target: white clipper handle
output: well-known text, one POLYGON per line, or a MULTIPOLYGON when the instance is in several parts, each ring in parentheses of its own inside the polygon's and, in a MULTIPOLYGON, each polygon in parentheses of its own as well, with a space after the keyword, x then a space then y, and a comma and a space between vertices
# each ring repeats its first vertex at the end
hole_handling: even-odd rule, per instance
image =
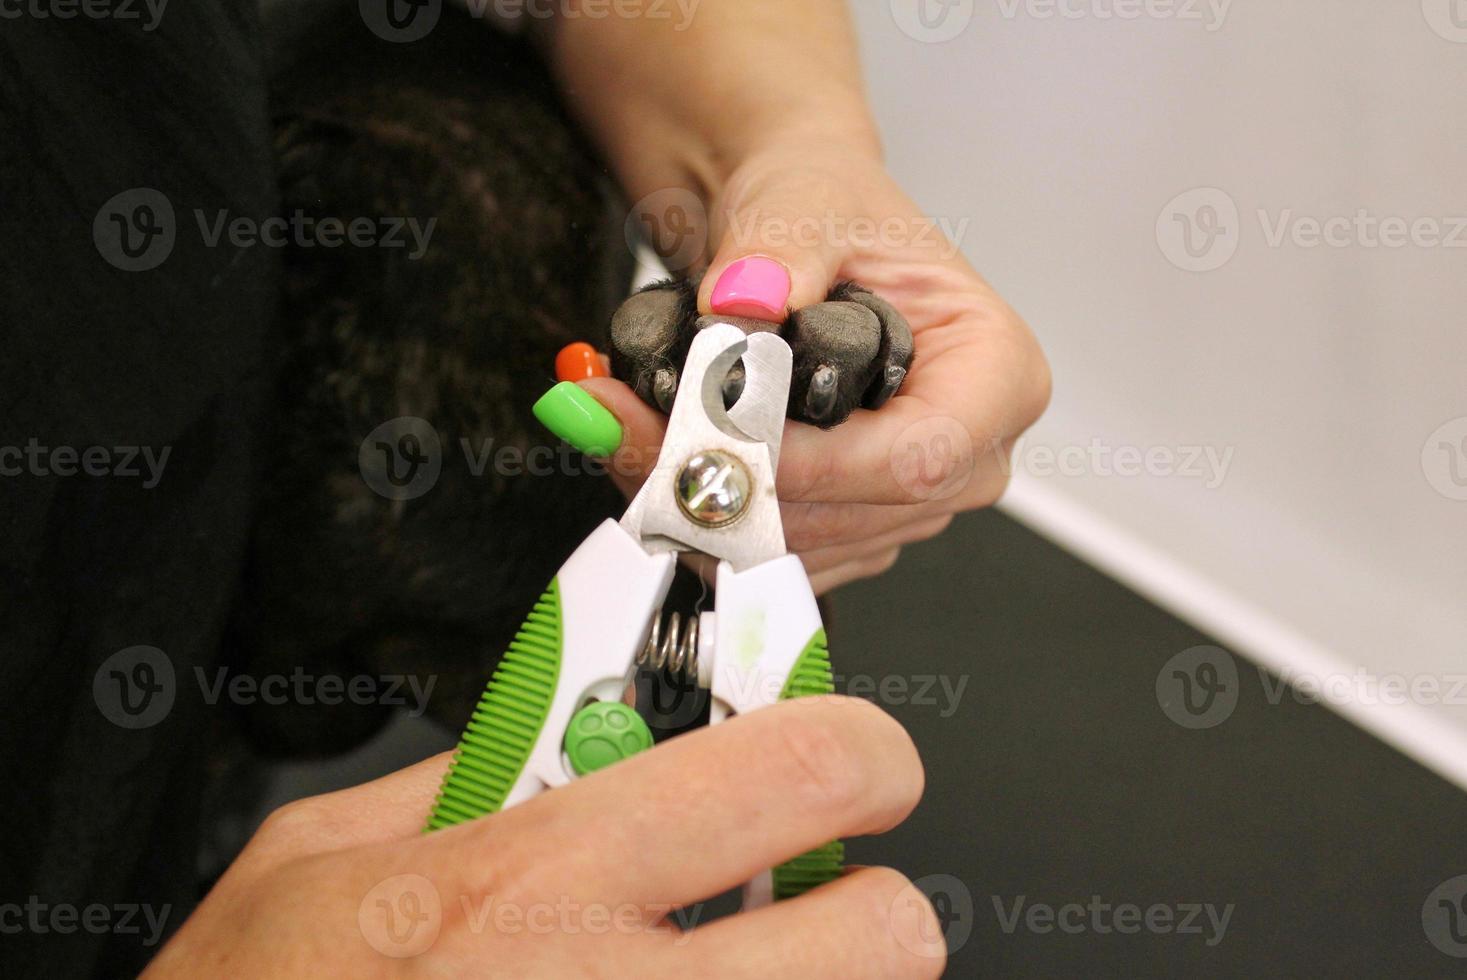
MULTIPOLYGON (((717 575, 716 607, 713 628, 710 724, 721 722, 729 716, 772 705, 788 696, 787 683, 801 657, 810 650, 818 634, 823 638, 823 626, 816 601, 802 562, 796 555, 787 555, 739 573, 726 562, 720 563, 717 575)), ((764 871, 743 886, 743 909, 759 908, 774 902, 777 871, 764 871)))
POLYGON ((563 761, 562 739, 576 710, 591 696, 608 701, 619 700, 636 655, 649 635, 652 617, 662 605, 674 575, 676 558, 672 553, 650 555, 614 520, 606 519, 570 557, 557 574, 562 608, 562 640, 560 678, 541 732, 521 774, 505 802, 505 808, 574 779, 563 761))
POLYGON ((786 555, 738 573, 725 561, 718 566, 711 683, 712 705, 710 723, 777 703, 796 664, 823 626, 815 597, 802 563, 797 555, 786 555))

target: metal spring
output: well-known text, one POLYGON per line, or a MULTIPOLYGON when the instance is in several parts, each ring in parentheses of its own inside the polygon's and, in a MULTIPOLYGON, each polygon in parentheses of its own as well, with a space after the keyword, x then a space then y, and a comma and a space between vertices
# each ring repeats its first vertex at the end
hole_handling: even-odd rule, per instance
POLYGON ((681 613, 674 611, 668 616, 664 630, 662 610, 660 609, 653 615, 651 630, 648 640, 636 658, 637 664, 655 670, 666 669, 674 675, 696 678, 698 673, 699 618, 697 614, 689 614, 685 627, 681 613))

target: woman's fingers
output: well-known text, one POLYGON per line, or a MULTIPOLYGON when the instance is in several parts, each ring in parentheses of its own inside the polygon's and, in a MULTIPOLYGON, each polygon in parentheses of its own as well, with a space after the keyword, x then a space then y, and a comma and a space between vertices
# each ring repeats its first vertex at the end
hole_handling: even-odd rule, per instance
MULTIPOLYGON (((923 383, 897 396, 878 411, 857 411, 842 425, 827 431, 796 423, 786 424, 777 481, 781 501, 810 503, 860 503, 878 505, 941 505, 952 512, 992 503, 1007 483, 1008 455, 1014 435, 1027 426, 1042 405, 1017 410, 1018 389, 1030 390, 1030 384, 1005 381, 1003 371, 975 354, 959 364, 932 368, 922 377, 920 364, 913 369, 913 378, 923 383), (922 392, 952 386, 957 393, 932 399, 922 392)), ((580 383, 618 418, 625 431, 622 447, 607 464, 622 490, 633 493, 655 465, 666 429, 666 418, 639 399, 624 383, 596 377, 580 383)))
MULTIPOLYGON (((914 505, 923 508, 917 516, 962 510, 993 502, 1007 483, 1007 457, 1013 439, 996 434, 984 443, 974 439, 965 424, 950 416, 930 414, 916 399, 899 395, 877 412, 858 411, 844 424, 827 432, 800 423, 786 423, 777 483, 782 504, 824 508, 844 503, 871 506, 868 512, 825 510, 810 517, 862 526, 869 517, 882 518, 879 507, 891 508, 886 528, 911 520, 894 512, 914 505)), ((624 382, 597 377, 579 383, 615 415, 625 429, 621 448, 605 463, 618 487, 630 497, 657 465, 667 418, 646 404, 624 382)), ((823 540, 839 544, 839 535, 823 540)))
POLYGON ((901 547, 937 536, 949 526, 953 518, 951 514, 914 522, 866 541, 805 552, 800 555, 816 595, 821 595, 849 582, 881 575, 892 568, 899 558, 901 547))
POLYGON ((921 795, 924 772, 906 731, 879 709, 858 699, 822 698, 786 702, 681 737, 504 812, 433 834, 440 859, 472 890, 503 895, 568 895, 580 902, 628 903, 650 909, 686 905, 719 893, 832 838, 881 832, 905 819, 921 795))
POLYGON ((581 386, 617 417, 623 428, 622 445, 610 459, 603 461, 613 480, 629 499, 656 465, 667 427, 667 417, 646 403, 624 382, 610 378, 592 378, 580 382, 581 386))
POLYGON ((806 551, 799 553, 808 575, 814 575, 846 564, 858 562, 885 555, 907 545, 927 540, 939 534, 948 527, 952 519, 949 514, 934 518, 913 522, 863 541, 806 551))
MULTIPOLYGON (((880 573, 893 565, 898 547, 935 536, 946 526, 955 512, 986 502, 1001 491, 1007 476, 992 458, 971 473, 961 486, 941 486, 943 477, 927 472, 930 483, 943 491, 926 500, 893 505, 861 502, 816 500, 780 501, 787 546, 803 558, 818 594, 850 581, 880 573)), ((626 430, 622 447, 607 464, 613 479, 630 499, 656 464, 666 429, 666 418, 641 400, 622 382, 597 377, 581 383, 616 415, 626 430)), ((711 580, 713 562, 690 559, 690 564, 711 580)), ((809 429, 797 424, 788 424, 786 433, 809 429)), ((789 467, 791 456, 785 451, 781 457, 789 467)), ((997 451, 1007 453, 1007 445, 997 451)))
POLYGON ((292 802, 271 813, 234 866, 259 870, 276 866, 291 859, 358 846, 404 840, 422 832, 452 755, 445 752, 373 781, 342 790, 292 802))
MULTIPOLYGON (((781 500, 781 518, 789 549, 804 556, 821 549, 862 544, 917 524, 925 525, 939 518, 950 518, 959 509, 951 500, 941 499, 910 505, 886 505, 855 503, 793 502, 781 500)), ((909 543, 917 537, 896 542, 909 543)))
POLYGON ((857 410, 843 425, 827 431, 797 424, 787 427, 777 482, 779 496, 784 501, 905 505, 946 500, 954 511, 991 502, 1006 484, 1006 457, 1002 455, 1009 433, 991 424, 985 407, 949 404, 941 413, 933 410, 928 403, 914 395, 899 394, 878 411, 857 410))
POLYGON ((900 554, 900 549, 894 549, 866 558, 845 563, 810 576, 812 591, 819 596, 850 582, 879 576, 890 570, 896 563, 900 554))
POLYGON ((690 932, 678 945, 653 952, 670 966, 698 961, 720 978, 759 980, 780 976, 805 980, 895 980, 941 976, 947 951, 940 923, 928 899, 900 873, 886 868, 861 868, 828 885, 800 897, 715 922, 690 932))
POLYGON ((902 306, 918 336, 918 355, 901 391, 878 411, 856 411, 845 423, 827 432, 799 425, 787 429, 782 451, 778 490, 783 500, 907 504, 940 499, 952 501, 954 511, 991 503, 1005 486, 1011 442, 1041 414, 1049 399, 1049 368, 1031 332, 1015 314, 988 293, 971 269, 943 267, 925 280, 934 295, 891 300, 902 306))

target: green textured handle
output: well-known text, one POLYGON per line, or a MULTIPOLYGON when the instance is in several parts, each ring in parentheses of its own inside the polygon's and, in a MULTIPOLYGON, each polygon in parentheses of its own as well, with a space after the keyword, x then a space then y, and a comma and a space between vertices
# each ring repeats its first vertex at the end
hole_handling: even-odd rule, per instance
MULTIPOLYGON (((553 580, 531 611, 490 680, 460 740, 425 829, 430 831, 461 823, 499 810, 519 777, 541 733, 555 693, 563 655, 561 605, 558 582, 553 580)), ((774 899, 792 898, 841 875, 845 851, 840 841, 829 842, 772 869, 774 899)), ((825 631, 817 630, 798 659, 780 694, 780 700, 834 692, 825 631)))
POLYGON ((499 811, 520 775, 542 731, 555 694, 563 654, 561 605, 558 580, 553 580, 529 614, 491 678, 462 735, 425 830, 432 831, 499 811))
MULTIPOLYGON (((776 901, 800 895, 841 875, 844 861, 844 846, 836 839, 773 868, 773 896, 776 901)), ((799 697, 835 693, 824 628, 816 632, 796 662, 779 696, 781 701, 799 697)))

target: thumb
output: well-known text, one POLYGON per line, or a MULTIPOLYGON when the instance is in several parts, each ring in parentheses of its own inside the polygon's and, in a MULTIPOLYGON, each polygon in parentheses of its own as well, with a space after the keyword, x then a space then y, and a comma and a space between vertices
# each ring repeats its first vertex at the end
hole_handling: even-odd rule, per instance
POLYGON ((826 230, 820 213, 833 214, 830 184, 815 177, 775 171, 731 186, 723 213, 720 245, 700 287, 699 312, 783 322, 790 311, 824 301, 847 253, 826 230))

